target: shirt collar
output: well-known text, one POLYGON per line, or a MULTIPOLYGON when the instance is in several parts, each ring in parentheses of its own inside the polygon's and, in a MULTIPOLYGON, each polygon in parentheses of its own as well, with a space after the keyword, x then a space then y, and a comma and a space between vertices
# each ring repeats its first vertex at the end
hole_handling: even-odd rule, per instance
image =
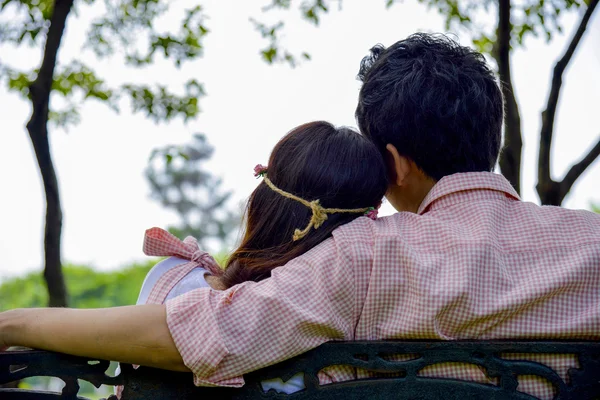
POLYGON ((512 186, 504 176, 489 172, 470 172, 468 173, 458 173, 444 177, 437 182, 424 199, 417 212, 419 215, 425 213, 431 206, 435 202, 441 198, 458 192, 480 190, 495 191, 520 201, 519 196, 512 186))

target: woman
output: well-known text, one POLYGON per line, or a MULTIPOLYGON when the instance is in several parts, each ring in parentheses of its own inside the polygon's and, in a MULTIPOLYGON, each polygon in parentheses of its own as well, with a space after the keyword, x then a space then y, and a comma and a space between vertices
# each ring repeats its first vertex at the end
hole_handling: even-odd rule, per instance
POLYGON ((195 242, 192 238, 183 243, 159 228, 153 228, 146 232, 144 250, 147 255, 174 256, 158 264, 149 273, 145 280, 137 304, 162 302, 199 287, 211 286, 216 289, 225 289, 246 281, 259 281, 268 277, 273 269, 283 265, 327 239, 336 228, 362 215, 374 218, 387 187, 384 165, 374 145, 356 132, 347 128, 337 128, 326 122, 318 121, 302 125, 292 130, 277 143, 271 154, 268 167, 257 165, 254 175, 264 179, 252 193, 247 204, 245 234, 240 245, 229 258, 225 270, 220 270, 213 258, 194 248, 195 242), (190 262, 196 252, 197 263, 190 262))
POLYGON ((385 166, 378 149, 365 138, 349 128, 336 128, 325 122, 313 122, 298 127, 285 136, 274 148, 267 167, 255 171, 264 178, 248 201, 246 232, 241 244, 231 257, 223 274, 215 269, 209 257, 196 254, 195 265, 173 266, 160 274, 149 296, 152 304, 96 310, 52 309, 15 310, 0 315, 0 345, 19 345, 101 359, 107 359, 180 371, 187 371, 169 330, 164 300, 186 282, 186 277, 201 264, 212 270, 212 278, 206 279, 218 288, 228 288, 245 281, 260 281, 268 278, 273 270, 330 238, 336 228, 366 214, 373 215, 387 189, 385 166), (179 281, 170 274, 180 274, 179 281))

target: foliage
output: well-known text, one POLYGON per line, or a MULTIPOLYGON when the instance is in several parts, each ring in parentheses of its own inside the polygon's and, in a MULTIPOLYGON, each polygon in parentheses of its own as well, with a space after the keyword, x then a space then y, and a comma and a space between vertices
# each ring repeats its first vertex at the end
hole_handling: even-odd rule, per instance
MULTIPOLYGON (((143 262, 133 263, 116 270, 100 271, 88 266, 82 265, 67 264, 63 268, 70 295, 70 303, 73 308, 98 308, 122 306, 135 304, 141 287, 145 277, 150 270, 159 260, 153 259, 143 262)), ((35 271, 20 277, 10 278, 0 282, 0 312, 11 309, 18 308, 43 307, 47 304, 47 295, 41 275, 35 271)), ((227 253, 221 252, 213 256, 220 265, 225 265, 227 253)))
POLYGON ((221 188, 221 181, 203 168, 203 164, 210 158, 214 150, 203 134, 195 134, 192 142, 182 146, 169 146, 154 150, 145 173, 152 190, 152 198, 160 202, 163 206, 176 212, 180 220, 179 225, 169 227, 169 231, 180 238, 191 236, 195 237, 201 245, 205 246, 207 239, 214 238, 224 243, 238 225, 239 216, 228 209, 227 205, 231 192, 223 192, 221 188))
MULTIPOLYGON (((254 25, 255 29, 261 34, 262 38, 268 40, 268 45, 261 52, 262 59, 269 64, 280 63, 286 63, 294 67, 302 60, 310 60, 312 56, 307 52, 303 52, 296 54, 283 46, 280 37, 285 25, 284 21, 280 20, 273 24, 267 24, 254 18, 250 18, 250 22, 254 25)), ((322 16, 330 11, 330 0, 311 0, 302 2, 299 7, 300 14, 303 19, 315 25, 319 25, 322 16)), ((291 8, 292 4, 292 0, 272 0, 271 3, 263 8, 263 12, 267 12, 277 10, 287 10, 291 8)), ((340 8, 343 0, 338 0, 340 8)))
MULTIPOLYGON (((287 62, 290 66, 295 67, 298 63, 298 56, 281 46, 278 34, 284 26, 284 22, 282 21, 270 26, 253 18, 250 18, 250 22, 254 25, 255 29, 261 34, 262 38, 267 40, 269 43, 260 53, 264 61, 270 64, 282 62, 287 62)), ((306 60, 310 60, 311 56, 306 52, 302 52, 300 57, 306 60)))
MULTIPOLYGON (((137 263, 118 270, 102 272, 86 266, 78 265, 65 265, 63 269, 69 290, 70 303, 72 307, 81 308, 100 308, 135 304, 140 288, 147 273, 157 261, 152 260, 142 263, 137 263)), ((0 285, 0 311, 16 308, 42 307, 47 304, 47 294, 42 276, 35 271, 24 276, 7 280, 0 285)))
MULTIPOLYGON (((563 32, 562 16, 587 4, 585 0, 526 0, 511 2, 512 45, 517 46, 523 45, 525 39, 530 35, 537 37, 543 35, 547 41, 551 41, 555 34, 563 32)), ((493 16, 497 14, 498 1, 490 0, 417 0, 417 2, 437 11, 445 18, 445 30, 468 31, 474 38, 474 44, 479 51, 490 54, 493 49, 493 45, 496 41, 496 27, 477 23, 483 19, 477 17, 483 15, 493 16)), ((340 10, 344 0, 311 0, 300 3, 298 10, 303 18, 311 24, 318 25, 324 16, 331 11, 333 3, 337 5, 340 10)), ((285 26, 285 21, 281 20, 270 26, 254 19, 250 19, 264 38, 270 39, 272 53, 279 54, 292 55, 291 51, 279 46, 281 33, 285 26)), ((292 10, 294 3, 290 0, 271 0, 270 4, 262 9, 266 12, 276 10, 292 10)), ((384 0, 386 7, 390 8, 398 3, 404 3, 404 0, 384 0)), ((289 61, 286 57, 269 59, 265 58, 267 62, 289 61)), ((310 58, 309 53, 301 53, 304 57, 310 58)))
MULTIPOLYGON (((205 24, 205 16, 200 5, 192 5, 184 10, 178 32, 161 32, 156 29, 157 23, 170 9, 170 2, 154 0, 103 0, 104 13, 93 20, 87 31, 83 50, 92 52, 98 59, 120 56, 124 63, 134 68, 145 67, 154 62, 158 56, 172 61, 175 67, 180 67, 184 62, 202 57, 203 51, 202 39, 209 31, 205 24)), ((183 93, 171 93, 164 85, 135 85, 127 82, 117 86, 110 86, 92 66, 77 58, 63 65, 57 63, 51 87, 52 93, 59 95, 65 105, 60 109, 51 103, 49 118, 55 125, 66 127, 79 121, 79 110, 83 102, 89 99, 97 100, 115 110, 121 109, 121 99, 128 98, 134 112, 143 112, 149 117, 157 121, 167 121, 180 115, 186 120, 194 117, 199 113, 198 101, 204 94, 203 85, 191 78, 184 86, 183 93)), ((43 47, 50 28, 55 7, 65 1, 37 0, 4 0, 1 5, 0 42, 17 46, 43 47)), ((39 69, 33 65, 28 70, 18 70, 5 62, 0 68, 0 78, 5 79, 9 90, 17 92, 27 99, 32 84, 37 77, 39 69)), ((73 1, 73 11, 85 15, 99 0, 73 1)))
MULTIPOLYGON (((523 45, 525 39, 530 35, 537 37, 541 35, 549 42, 555 34, 564 32, 561 16, 586 4, 584 0, 557 0, 553 1, 537 0, 527 0, 525 1, 511 1, 511 45, 516 46, 523 45)), ((498 2, 490 0, 469 0, 465 1, 449 0, 417 0, 422 4, 437 10, 445 19, 447 30, 466 30, 475 37, 474 43, 481 52, 492 53, 493 45, 497 40, 496 31, 493 26, 487 26, 477 23, 479 14, 497 15, 498 2)), ((388 6, 392 5, 394 1, 388 1, 388 6)))
POLYGON ((69 16, 102 9, 102 13, 91 22, 85 34, 85 50, 89 50, 99 59, 121 56, 122 62, 134 68, 142 68, 154 63, 159 55, 179 68, 183 62, 201 57, 203 52, 202 40, 208 32, 202 7, 191 2, 183 11, 179 28, 174 32, 158 30, 160 19, 179 5, 168 1, 150 0, 4 0, 0 3, 0 45, 11 45, 18 48, 27 46, 39 49, 42 55, 41 61, 21 69, 6 63, 0 64, 0 81, 5 81, 9 90, 17 93, 32 103, 32 114, 26 125, 41 173, 46 199, 44 246, 44 277, 47 283, 50 306, 67 306, 67 291, 61 268, 62 211, 59 186, 54 168, 49 141, 48 123, 65 128, 79 121, 80 105, 90 98, 105 104, 116 111, 121 110, 121 98, 129 98, 133 112, 142 112, 157 122, 168 121, 180 115, 186 121, 200 113, 198 101, 204 94, 203 86, 194 79, 187 80, 181 93, 171 93, 165 85, 127 82, 110 86, 90 64, 86 64, 79 58, 60 63, 59 51, 69 16))

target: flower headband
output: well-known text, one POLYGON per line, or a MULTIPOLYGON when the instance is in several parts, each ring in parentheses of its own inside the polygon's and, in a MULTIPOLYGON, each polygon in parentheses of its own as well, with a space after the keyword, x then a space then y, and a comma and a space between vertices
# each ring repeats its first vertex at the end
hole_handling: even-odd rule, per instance
POLYGON ((352 209, 326 208, 322 207, 319 200, 308 201, 292 194, 284 191, 275 186, 266 175, 267 173, 267 167, 263 165, 259 164, 254 168, 254 177, 262 177, 268 187, 277 193, 287 198, 297 201, 311 209, 312 213, 312 216, 308 225, 302 230, 296 229, 293 236, 294 241, 301 239, 309 232, 311 228, 317 229, 328 219, 328 214, 339 213, 363 213, 370 218, 374 220, 377 218, 378 210, 374 207, 369 207, 352 209))

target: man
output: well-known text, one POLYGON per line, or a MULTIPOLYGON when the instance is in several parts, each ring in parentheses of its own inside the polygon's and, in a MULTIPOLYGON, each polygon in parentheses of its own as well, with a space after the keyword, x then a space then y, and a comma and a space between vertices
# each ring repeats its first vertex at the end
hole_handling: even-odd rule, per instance
MULTIPOLYGON (((206 289, 192 291, 164 304, 96 310, 47 309, 15 310, 0 314, 0 345, 19 345, 177 370, 192 370, 197 384, 242 385, 244 373, 284 360, 331 340, 424 339, 559 338, 600 339, 600 215, 523 203, 504 177, 492 173, 500 148, 503 110, 501 92, 483 56, 442 36, 416 34, 385 49, 378 45, 362 62, 359 76, 363 82, 356 114, 361 131, 378 145, 387 162, 391 184, 386 198, 400 213, 374 221, 362 217, 336 230, 332 238, 272 273, 272 277, 259 283, 247 282, 223 292, 206 289)), ((354 378, 354 372, 335 367, 327 373, 333 381, 354 378)), ((479 371, 457 366, 452 374, 482 381, 479 371)), ((531 388, 537 395, 548 396, 541 386, 531 388)))

